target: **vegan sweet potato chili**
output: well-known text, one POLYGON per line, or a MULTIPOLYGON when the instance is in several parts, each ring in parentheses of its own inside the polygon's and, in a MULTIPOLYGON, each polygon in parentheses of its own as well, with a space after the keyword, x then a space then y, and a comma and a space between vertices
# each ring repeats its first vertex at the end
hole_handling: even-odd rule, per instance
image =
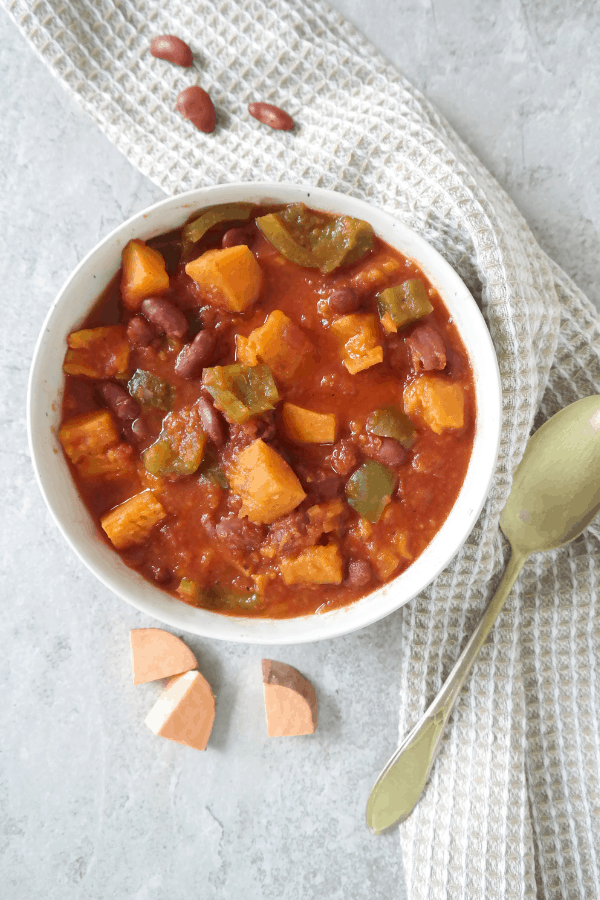
POLYGON ((474 385, 467 353, 443 303, 416 265, 379 239, 365 221, 313 211, 301 204, 263 208, 242 202, 205 209, 181 229, 147 241, 131 240, 123 250, 122 266, 79 331, 70 334, 63 367, 66 377, 60 439, 79 491, 104 540, 110 543, 126 564, 186 603, 228 614, 283 618, 318 612, 351 603, 401 573, 420 555, 444 522, 461 488, 472 449, 476 414, 474 385))

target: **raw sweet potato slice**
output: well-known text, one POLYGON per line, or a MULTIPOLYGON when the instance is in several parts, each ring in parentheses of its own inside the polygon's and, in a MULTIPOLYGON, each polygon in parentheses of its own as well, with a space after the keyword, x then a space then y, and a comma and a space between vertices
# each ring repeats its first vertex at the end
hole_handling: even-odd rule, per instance
POLYGON ((238 312, 243 311, 255 302, 261 290, 263 278, 260 266, 250 249, 245 245, 239 245, 228 248, 209 250, 185 266, 185 271, 200 287, 208 302, 238 312))
POLYGON ((251 522, 269 524, 294 509, 305 498, 306 494, 294 472, 285 460, 269 445, 259 439, 241 451, 228 471, 229 483, 232 491, 240 497, 243 502, 238 516, 247 516, 251 522))
POLYGON ((197 668, 197 662, 195 656, 183 641, 174 635, 161 629, 153 628, 142 628, 130 630, 133 678, 134 685, 172 676, 197 668))
POLYGON ((147 246, 144 241, 135 238, 127 244, 122 253, 122 262, 123 272, 121 282, 121 294, 125 305, 130 309, 138 309, 143 299, 164 293, 169 288, 169 279, 163 256, 156 250, 147 246))
POLYGON ((213 725, 215 713, 215 700, 210 686, 198 670, 194 670, 175 676, 169 683, 145 719, 147 725, 157 735, 198 750, 205 750, 213 725))
POLYGON ((309 681, 294 668, 287 664, 267 659, 262 659, 263 684, 267 723, 269 736, 294 736, 314 733, 317 727, 318 707, 315 691, 309 681))

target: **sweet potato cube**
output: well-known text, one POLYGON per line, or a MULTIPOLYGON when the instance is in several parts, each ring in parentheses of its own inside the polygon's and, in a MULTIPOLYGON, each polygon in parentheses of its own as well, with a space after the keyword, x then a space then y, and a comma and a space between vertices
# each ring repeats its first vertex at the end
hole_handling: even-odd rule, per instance
POLYGON ((158 628, 142 628, 130 630, 130 637, 133 677, 133 684, 136 685, 176 675, 197 668, 197 662, 193 653, 182 640, 175 635, 158 628))
POLYGON ((464 392, 460 385, 448 381, 442 378, 430 376, 421 376, 407 386, 404 391, 404 408, 408 415, 415 414, 420 415, 423 420, 437 435, 446 430, 461 428, 464 424, 464 392))
POLYGON ((231 490, 243 500, 238 516, 247 516, 251 522, 269 524, 292 510, 307 496, 292 469, 272 447, 258 439, 241 451, 229 469, 228 473, 231 490))
POLYGON ((344 511, 344 505, 341 499, 335 499, 310 507, 307 512, 310 522, 314 525, 318 524, 324 534, 336 530, 340 523, 340 518, 344 511))
POLYGON ((245 245, 239 245, 228 248, 209 250, 185 266, 185 271, 200 287, 208 302, 238 312, 244 311, 257 300, 262 286, 263 278, 260 266, 250 249, 245 245))
POLYGON ((257 365, 259 361, 254 348, 250 343, 248 338, 240 334, 236 334, 235 338, 236 350, 236 361, 245 366, 249 366, 253 367, 257 365))
POLYGON ((268 365, 276 376, 285 381, 292 378, 301 364, 303 359, 312 350, 312 345, 297 325, 280 310, 275 310, 268 317, 265 323, 252 331, 247 340, 245 352, 248 357, 252 356, 268 365))
POLYGON ((213 725, 215 713, 215 701, 210 685, 198 671, 188 671, 171 679, 164 691, 146 717, 145 722, 155 734, 198 750, 205 750, 213 725))
POLYGON ((268 731, 268 736, 294 736, 314 733, 317 727, 318 707, 316 695, 313 687, 303 675, 290 665, 273 660, 263 659, 262 664, 264 697, 268 731))
POLYGON ((123 549, 143 542, 149 535, 153 527, 167 515, 163 507, 150 490, 145 490, 127 500, 101 518, 101 526, 117 550, 123 549))
POLYGON ((144 241, 135 238, 127 244, 122 253, 122 266, 121 293, 124 304, 130 309, 138 309, 143 299, 164 293, 169 288, 169 278, 166 268, 164 259, 160 252, 147 246, 144 241))
POLYGON ((67 456, 77 467, 84 458, 101 455, 110 447, 118 443, 119 438, 110 413, 107 409, 81 414, 63 424, 59 431, 59 439, 67 456))
POLYGON ((337 423, 335 414, 317 412, 286 402, 283 406, 282 414, 285 431, 289 438, 299 442, 322 443, 334 443, 337 423))
POLYGON ((378 363, 383 361, 383 349, 378 343, 377 320, 375 316, 370 314, 352 314, 333 321, 330 327, 343 344, 343 364, 351 374, 355 374, 378 363))
POLYGON ((129 361, 130 347, 124 326, 114 325, 81 330, 70 334, 67 339, 68 348, 63 365, 63 370, 66 374, 78 377, 83 376, 96 379, 103 379, 124 374, 127 370, 129 361))
POLYGON ((280 564, 280 569, 285 585, 304 584, 340 584, 343 578, 343 563, 338 547, 334 542, 325 546, 316 546, 306 549, 297 556, 283 559, 280 564))

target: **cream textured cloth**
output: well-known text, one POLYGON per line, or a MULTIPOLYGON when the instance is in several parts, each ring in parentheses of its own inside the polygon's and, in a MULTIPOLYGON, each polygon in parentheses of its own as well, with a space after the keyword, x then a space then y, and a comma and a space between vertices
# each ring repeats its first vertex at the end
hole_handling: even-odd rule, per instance
MULTIPOLYGON (((405 608, 400 735, 408 731, 445 678, 507 561, 506 547, 497 522, 532 426, 581 396, 600 392, 600 325, 592 305, 541 251, 512 203, 464 144, 415 89, 350 26, 316 0, 168 0, 5 0, 11 15, 53 71, 124 154, 151 179, 171 193, 218 182, 273 179, 309 183, 363 197, 393 213, 423 235, 452 263, 480 302, 496 347, 502 376, 504 418, 500 456, 490 496, 477 525, 461 552, 428 590, 405 608), (191 83, 200 83, 213 97, 220 122, 212 136, 199 133, 175 112, 176 93, 191 83), (152 36, 172 32, 189 42, 196 54, 194 68, 185 71, 154 59, 147 50, 152 36), (298 123, 293 133, 273 132, 248 116, 247 102, 260 99, 284 106, 298 123)), ((599 645, 600 532, 594 526, 564 550, 530 559, 462 694, 424 798, 400 832, 410 898, 599 898, 600 731, 597 656, 599 645)))

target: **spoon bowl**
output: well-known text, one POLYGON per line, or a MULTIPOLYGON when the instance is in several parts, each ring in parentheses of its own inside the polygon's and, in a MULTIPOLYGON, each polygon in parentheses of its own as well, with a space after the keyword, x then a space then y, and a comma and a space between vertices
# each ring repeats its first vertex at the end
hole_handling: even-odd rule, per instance
POLYGON ((462 686, 506 599, 522 567, 531 553, 555 549, 573 540, 586 528, 600 509, 600 395, 593 395, 573 403, 549 419, 531 438, 514 476, 511 492, 500 518, 500 525, 511 546, 512 553, 504 577, 449 676, 436 697, 383 769, 370 795, 367 806, 367 824, 376 833, 406 819, 415 807, 425 786, 438 751, 442 735, 462 686))

